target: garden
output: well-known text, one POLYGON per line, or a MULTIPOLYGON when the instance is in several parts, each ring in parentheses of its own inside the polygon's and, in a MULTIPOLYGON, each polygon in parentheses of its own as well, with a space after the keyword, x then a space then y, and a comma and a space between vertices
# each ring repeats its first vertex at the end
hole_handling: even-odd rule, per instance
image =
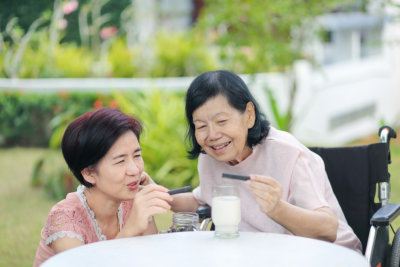
MULTIPOLYGON (((293 62, 298 59, 312 60, 312 56, 302 50, 308 31, 307 21, 324 12, 331 11, 338 7, 354 8, 354 1, 336 0, 325 1, 311 0, 306 5, 300 1, 258 1, 206 0, 198 18, 190 27, 183 31, 172 31, 161 26, 144 40, 139 38, 139 33, 134 31, 138 15, 132 1, 94 0, 77 1, 41 0, 36 3, 44 9, 35 8, 30 21, 17 12, 12 0, 7 0, 11 12, 1 11, 0 22, 0 79, 67 78, 147 78, 195 76, 205 71, 217 69, 228 69, 237 73, 284 72, 290 75, 293 62)), ((127 92, 112 88, 106 93, 78 92, 66 89, 58 92, 37 93, 14 89, 0 88, 0 175, 3 185, 0 189, 0 266, 31 266, 40 237, 40 232, 51 206, 70 192, 75 190, 77 183, 64 162, 60 150, 60 142, 66 126, 76 117, 90 110, 102 107, 113 107, 138 117, 144 127, 141 143, 146 170, 156 182, 170 188, 187 185, 198 186, 197 161, 187 159, 186 127, 184 112, 184 92, 166 92, 156 88, 127 92)), ((400 202, 400 143, 398 139, 392 141, 392 202, 400 202)), ((268 102, 273 108, 277 128, 290 131, 291 114, 289 110, 281 113, 277 110, 274 96, 269 92, 268 102)), ((170 216, 156 216, 156 224, 162 229, 169 227, 170 216)), ((379 141, 377 136, 369 136, 348 145, 366 144, 379 141)), ((161 18, 169 16, 157 9, 158 24, 162 24, 161 18)), ((324 36, 317 30, 314 34, 324 36)))

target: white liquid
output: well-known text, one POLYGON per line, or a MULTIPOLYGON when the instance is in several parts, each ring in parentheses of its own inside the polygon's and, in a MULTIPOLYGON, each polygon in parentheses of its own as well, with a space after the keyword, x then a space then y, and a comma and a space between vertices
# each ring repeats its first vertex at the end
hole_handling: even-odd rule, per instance
POLYGON ((240 223, 241 217, 240 198, 236 196, 220 196, 212 198, 212 220, 215 225, 216 231, 221 232, 238 232, 238 224, 240 223))

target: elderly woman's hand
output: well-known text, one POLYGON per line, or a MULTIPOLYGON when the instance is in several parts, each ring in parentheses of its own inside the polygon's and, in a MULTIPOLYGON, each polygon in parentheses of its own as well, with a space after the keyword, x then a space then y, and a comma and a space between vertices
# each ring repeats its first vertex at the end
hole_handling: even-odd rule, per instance
POLYGON ((279 204, 282 193, 282 188, 280 184, 274 179, 272 177, 255 175, 251 175, 247 183, 262 211, 268 214, 273 211, 279 204))

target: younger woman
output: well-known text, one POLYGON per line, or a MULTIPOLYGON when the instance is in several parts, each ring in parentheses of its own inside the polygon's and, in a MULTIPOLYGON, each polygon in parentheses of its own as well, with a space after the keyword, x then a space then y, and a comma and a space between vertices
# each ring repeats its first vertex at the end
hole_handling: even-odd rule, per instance
POLYGON ((62 141, 62 151, 66 162, 74 175, 81 184, 76 191, 67 195, 65 199, 57 203, 51 210, 41 234, 41 238, 35 259, 34 266, 38 266, 55 254, 71 248, 97 241, 157 233, 156 225, 152 218, 154 214, 164 213, 171 208, 168 202, 173 199, 164 187, 154 184, 144 172, 144 165, 139 142, 141 127, 139 121, 115 109, 103 108, 85 114, 74 120, 65 131, 62 141))

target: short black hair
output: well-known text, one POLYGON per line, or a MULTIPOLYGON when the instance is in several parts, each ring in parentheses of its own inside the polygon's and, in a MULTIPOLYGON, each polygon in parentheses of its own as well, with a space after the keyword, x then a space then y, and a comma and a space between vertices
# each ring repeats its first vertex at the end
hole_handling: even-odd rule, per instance
POLYGON ((195 137, 195 127, 193 121, 193 112, 211 98, 221 95, 225 96, 232 107, 243 113, 246 109, 248 102, 253 102, 255 109, 255 125, 249 130, 246 144, 250 147, 252 147, 258 144, 268 135, 270 124, 265 118, 264 114, 260 112, 259 105, 253 97, 244 81, 235 73, 225 70, 217 70, 203 73, 193 80, 188 89, 186 95, 186 104, 185 108, 186 112, 186 118, 188 125, 188 129, 186 137, 188 139, 192 149, 188 151, 190 160, 197 158, 202 150, 195 137))
POLYGON ((121 135, 130 130, 136 135, 138 142, 142 129, 141 123, 136 119, 123 113, 117 109, 109 108, 101 108, 82 115, 75 119, 66 129, 63 136, 61 146, 64 158, 68 166, 79 182, 87 187, 93 187, 93 185, 85 180, 80 172, 87 167, 96 165, 121 135))

